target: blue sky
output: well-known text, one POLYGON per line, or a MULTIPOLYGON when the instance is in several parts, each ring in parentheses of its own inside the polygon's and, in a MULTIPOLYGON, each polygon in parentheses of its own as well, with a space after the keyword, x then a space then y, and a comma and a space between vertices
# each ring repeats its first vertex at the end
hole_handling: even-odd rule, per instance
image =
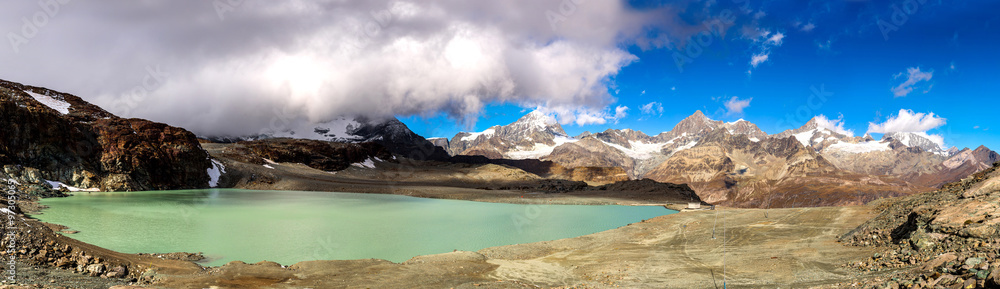
MULTIPOLYGON (((899 115, 902 109, 934 115, 921 119, 897 119, 896 130, 921 130, 933 127, 926 133, 942 135, 949 146, 974 148, 982 144, 1000 150, 1000 138, 993 132, 1000 129, 995 112, 1000 80, 1000 2, 994 1, 946 2, 929 0, 922 4, 916 1, 917 9, 903 21, 892 14, 907 1, 751 1, 752 13, 737 13, 735 24, 727 28, 724 37, 716 38, 681 71, 674 62, 675 53, 683 54, 691 43, 644 49, 633 43, 624 43, 619 46, 639 58, 606 80, 607 91, 615 100, 606 107, 607 115, 613 115, 616 107, 625 106, 627 115, 619 119, 608 118, 603 124, 563 124, 570 136, 586 131, 596 132, 611 128, 633 128, 653 135, 670 129, 678 122, 700 109, 712 119, 730 121, 742 118, 754 122, 769 134, 800 126, 813 116, 822 114, 831 119, 843 119, 844 128, 860 136, 869 131, 870 123, 881 124, 899 115), (756 40, 740 32, 750 25, 771 32, 756 40), (878 21, 894 25, 897 29, 883 33, 878 21), (767 60, 753 66, 750 61, 764 53, 767 60), (815 90, 824 90, 825 101, 813 96, 815 90), (749 106, 726 107, 734 99, 749 106), (780 43, 766 40, 781 33, 780 43), (643 112, 642 107, 651 104, 653 109, 643 112)), ((479 131, 494 125, 510 123, 534 108, 531 104, 494 102, 487 104, 471 127, 444 113, 417 116, 397 115, 416 132, 427 137, 451 137, 459 131, 479 131)), ((738 10, 734 3, 719 1, 708 8, 692 4, 682 15, 695 24, 726 9, 738 10)), ((662 4, 632 1, 635 9, 649 9, 662 4)))
POLYGON ((992 114, 1000 79, 1000 1, 891 0, 887 1, 643 0, 487 0, 243 1, 222 7, 203 0, 155 0, 120 3, 112 1, 14 1, 0 10, 0 26, 9 44, 0 46, 0 78, 73 93, 120 116, 143 118, 182 127, 201 135, 245 135, 285 129, 288 123, 320 123, 347 116, 398 117, 424 137, 450 137, 461 131, 480 131, 490 126, 510 123, 536 107, 556 116, 571 135, 614 128, 633 128, 652 134, 664 132, 698 109, 717 120, 748 119, 771 134, 802 125, 815 115, 823 115, 857 136, 869 132, 913 131, 942 136, 946 144, 961 147, 989 146, 1000 149, 1000 124, 992 114), (822 89, 823 101, 810 96, 822 89))

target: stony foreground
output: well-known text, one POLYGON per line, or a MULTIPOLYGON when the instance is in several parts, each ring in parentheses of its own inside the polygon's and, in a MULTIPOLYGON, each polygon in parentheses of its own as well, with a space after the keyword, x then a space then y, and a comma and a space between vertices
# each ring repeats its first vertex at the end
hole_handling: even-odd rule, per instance
POLYGON ((996 261, 1000 251, 1000 169, 996 164, 993 168, 977 173, 960 182, 948 184, 939 191, 902 198, 881 200, 874 205, 875 210, 882 213, 842 239, 856 246, 881 247, 879 251, 867 260, 852 264, 860 269, 873 271, 900 268, 913 268, 897 273, 887 280, 873 280, 869 285, 910 288, 1000 288, 1000 262, 996 261))
POLYGON ((415 258, 401 264, 380 260, 324 261, 303 262, 286 267, 270 262, 247 264, 236 262, 194 274, 155 273, 153 285, 168 288, 347 288, 690 288, 712 288, 718 286, 771 288, 792 286, 803 287, 835 283, 867 277, 856 270, 841 265, 872 255, 873 249, 843 246, 836 239, 870 217, 867 207, 763 210, 728 210, 689 212, 660 217, 601 233, 563 240, 490 248, 474 252, 456 252, 415 258))

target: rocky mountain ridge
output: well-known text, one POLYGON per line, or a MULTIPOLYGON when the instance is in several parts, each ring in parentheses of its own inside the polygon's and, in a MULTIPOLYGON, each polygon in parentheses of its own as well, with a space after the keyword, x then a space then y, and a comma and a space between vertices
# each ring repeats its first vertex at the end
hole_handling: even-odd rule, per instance
MULTIPOLYGON (((712 120, 699 110, 667 131, 653 136, 631 129, 611 129, 596 133, 587 132, 568 139, 563 129, 552 119, 543 126, 550 129, 510 132, 525 126, 524 120, 543 119, 543 113, 533 112, 513 124, 493 127, 480 133, 460 133, 448 142, 439 143, 453 155, 479 155, 495 159, 508 158, 512 156, 531 157, 553 162, 569 168, 581 166, 620 167, 633 179, 650 178, 654 180, 690 184, 707 201, 734 201, 728 196, 749 188, 736 185, 751 183, 755 185, 766 183, 770 186, 795 183, 799 190, 806 190, 812 180, 825 180, 827 191, 847 189, 872 193, 853 197, 862 202, 885 196, 901 195, 930 190, 946 183, 958 180, 992 163, 998 155, 984 146, 977 150, 945 149, 925 133, 890 133, 877 140, 867 134, 859 137, 851 136, 841 128, 829 127, 829 122, 815 117, 802 126, 769 136, 753 123, 745 120, 730 122, 712 120), (520 139, 560 140, 544 142, 544 149, 538 150, 537 145, 515 144, 520 139), (796 154, 782 154, 793 146, 798 143, 796 154), (496 132, 501 130, 510 138, 498 137, 496 132)), ((738 201, 747 205, 757 201, 738 201)))
POLYGON ((47 89, 0 80, 0 128, 0 164, 3 168, 0 178, 12 179, 37 189, 62 189, 75 190, 98 189, 104 191, 126 191, 205 188, 212 181, 209 171, 219 169, 200 146, 194 134, 183 129, 145 120, 120 118, 76 96, 47 89))

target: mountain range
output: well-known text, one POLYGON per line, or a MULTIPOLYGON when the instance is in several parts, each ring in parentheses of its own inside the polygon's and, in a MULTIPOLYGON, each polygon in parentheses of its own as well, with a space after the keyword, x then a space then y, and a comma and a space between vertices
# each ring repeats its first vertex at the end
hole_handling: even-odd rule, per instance
POLYGON ((855 137, 837 132, 837 128, 823 126, 823 122, 814 118, 801 127, 769 136, 752 122, 744 120, 725 122, 709 119, 700 110, 681 121, 670 130, 653 136, 631 129, 611 129, 597 133, 586 132, 574 137, 569 136, 553 118, 535 110, 509 125, 499 125, 477 133, 462 132, 449 139, 438 138, 429 140, 453 155, 477 155, 495 159, 536 159, 550 161, 565 167, 620 167, 633 179, 647 178, 658 181, 688 184, 706 201, 744 206, 840 205, 865 202, 876 198, 904 195, 931 190, 989 167, 1000 159, 1000 155, 984 146, 974 149, 943 148, 924 133, 887 133, 878 141, 869 136, 855 137))
POLYGON ((537 111, 527 114, 511 124, 494 126, 477 133, 462 132, 449 139, 439 138, 424 139, 395 118, 344 117, 317 124, 300 123, 250 136, 232 137, 196 136, 188 130, 146 120, 120 118, 74 95, 0 80, 0 126, 0 164, 6 177, 44 186, 113 191, 198 188, 220 186, 225 173, 224 163, 215 159, 220 156, 260 166, 272 161, 300 163, 322 171, 338 171, 358 166, 378 170, 380 161, 420 171, 422 167, 460 165, 454 168, 470 168, 488 165, 510 171, 510 176, 521 176, 516 170, 550 180, 584 181, 593 186, 622 181, 649 179, 654 181, 689 185, 705 202, 742 207, 782 207, 863 204, 875 199, 929 191, 992 166, 1000 156, 983 145, 975 149, 945 148, 925 133, 887 133, 879 141, 868 135, 856 137, 841 133, 827 121, 813 119, 801 127, 770 135, 748 120, 729 122, 712 120, 699 111, 679 122, 671 130, 651 136, 634 129, 616 129, 570 136, 553 117, 537 111), (231 143, 211 154, 200 143, 231 143))

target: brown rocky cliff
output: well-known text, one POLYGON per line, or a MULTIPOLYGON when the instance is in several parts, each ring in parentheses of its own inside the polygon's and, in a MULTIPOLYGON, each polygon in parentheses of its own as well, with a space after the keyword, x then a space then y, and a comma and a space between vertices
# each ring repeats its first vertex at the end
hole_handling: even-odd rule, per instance
POLYGON ((206 171, 211 165, 208 154, 201 147, 194 134, 183 129, 145 120, 120 118, 75 96, 44 89, 0 80, 0 142, 0 164, 12 168, 4 171, 8 176, 24 180, 24 176, 18 175, 25 168, 39 169, 42 178, 81 188, 98 188, 104 191, 128 191, 203 188, 207 186, 209 178, 206 171), (70 105, 68 114, 63 114, 34 99, 28 92, 46 95, 70 105))

